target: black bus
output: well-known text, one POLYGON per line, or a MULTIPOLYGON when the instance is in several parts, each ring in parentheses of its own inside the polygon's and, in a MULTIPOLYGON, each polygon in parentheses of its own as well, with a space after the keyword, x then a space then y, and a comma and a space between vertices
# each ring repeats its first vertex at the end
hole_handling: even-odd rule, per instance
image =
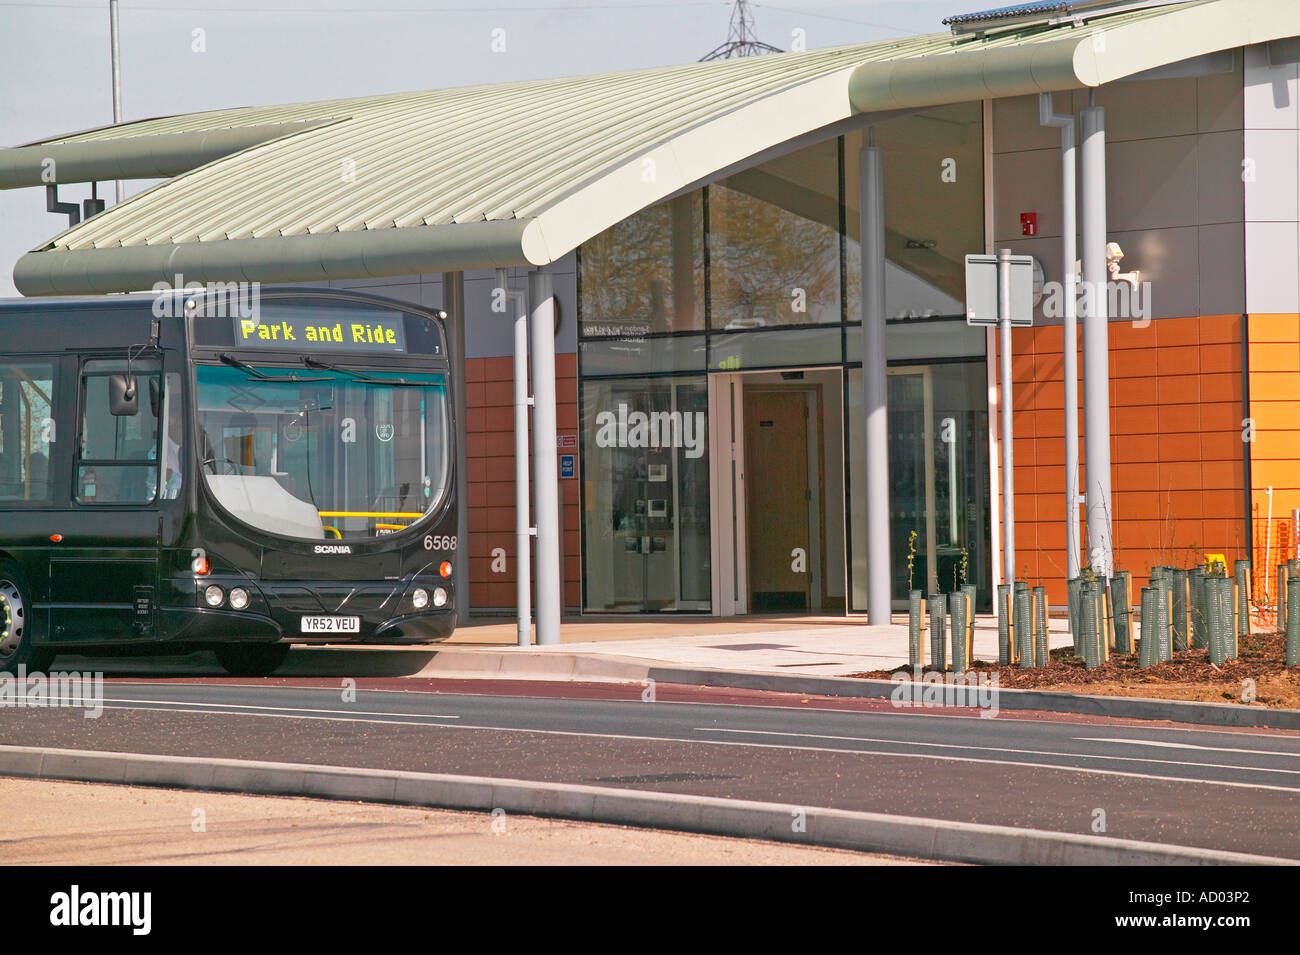
POLYGON ((230 673, 256 676, 276 669, 293 643, 415 643, 447 638, 455 626, 453 555, 456 548, 455 433, 442 314, 373 296, 335 290, 212 288, 200 292, 0 301, 0 671, 45 670, 58 652, 184 652, 211 648, 230 673))

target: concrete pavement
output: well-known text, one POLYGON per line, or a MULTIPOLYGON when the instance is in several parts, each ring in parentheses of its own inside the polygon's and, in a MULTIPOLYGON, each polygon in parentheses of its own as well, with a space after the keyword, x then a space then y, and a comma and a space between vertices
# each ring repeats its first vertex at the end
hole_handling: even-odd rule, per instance
MULTIPOLYGON (((557 654, 604 654, 650 662, 658 666, 690 667, 755 672, 836 676, 897 667, 907 664, 907 626, 899 623, 879 627, 856 622, 852 625, 785 626, 738 630, 721 624, 706 628, 686 623, 681 634, 642 638, 632 637, 585 639, 584 629, 571 627, 562 645, 524 648, 513 646, 501 648, 516 653, 557 654)), ((996 662, 999 653, 996 617, 977 617, 974 639, 974 659, 996 662)), ((1070 644, 1066 620, 1049 621, 1049 645, 1054 648, 1070 644)))
POLYGON ((288 797, 259 796, 0 777, 0 802, 11 808, 0 817, 3 863, 14 865, 790 865, 926 865, 925 861, 827 848, 542 818, 288 797))
MULTIPOLYGON (((376 646, 296 647, 277 676, 496 676, 537 679, 642 680, 648 667, 698 668, 768 674, 834 676, 895 667, 907 664, 907 630, 904 622, 872 627, 858 618, 835 617, 657 618, 580 618, 565 620, 561 645, 523 648, 516 646, 514 621, 481 620, 458 630, 448 642, 427 646, 382 647, 376 646)), ((209 653, 177 658, 59 656, 56 666, 61 669, 103 670, 107 675, 216 675, 223 672, 209 653)), ((997 618, 977 617, 974 643, 975 659, 997 661, 997 618)), ((1053 648, 1070 644, 1065 620, 1051 619, 1049 642, 1053 648)))

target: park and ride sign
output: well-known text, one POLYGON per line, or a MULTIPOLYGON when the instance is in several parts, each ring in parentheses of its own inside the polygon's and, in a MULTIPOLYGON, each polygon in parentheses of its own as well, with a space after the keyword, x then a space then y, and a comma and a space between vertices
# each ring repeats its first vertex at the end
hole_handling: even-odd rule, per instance
POLYGON ((373 311, 367 311, 355 321, 345 319, 333 322, 322 322, 319 315, 277 317, 273 319, 237 317, 233 320, 235 346, 259 349, 272 349, 302 352, 325 351, 406 354, 405 324, 402 315, 376 316, 373 311))

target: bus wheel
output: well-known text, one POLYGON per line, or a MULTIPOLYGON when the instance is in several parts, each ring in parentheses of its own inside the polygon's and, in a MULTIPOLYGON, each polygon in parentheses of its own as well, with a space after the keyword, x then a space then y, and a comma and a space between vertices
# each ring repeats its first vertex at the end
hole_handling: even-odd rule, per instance
POLYGON ((287 657, 289 650, 289 644, 226 644, 214 648, 219 663, 232 676, 267 676, 279 667, 287 657))
POLYGON ((22 576, 17 565, 4 560, 0 565, 0 671, 17 673, 17 666, 24 665, 30 672, 43 672, 48 669, 55 655, 51 650, 34 647, 35 631, 29 616, 30 603, 22 576))

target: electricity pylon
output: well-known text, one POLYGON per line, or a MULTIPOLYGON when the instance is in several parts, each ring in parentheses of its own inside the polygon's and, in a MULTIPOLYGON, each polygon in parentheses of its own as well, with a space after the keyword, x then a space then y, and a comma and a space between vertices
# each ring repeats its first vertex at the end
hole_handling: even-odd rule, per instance
POLYGON ((703 57, 699 62, 731 58, 752 56, 775 52, 784 52, 779 48, 758 40, 754 32, 754 19, 747 0, 735 0, 731 13, 728 40, 703 57))

